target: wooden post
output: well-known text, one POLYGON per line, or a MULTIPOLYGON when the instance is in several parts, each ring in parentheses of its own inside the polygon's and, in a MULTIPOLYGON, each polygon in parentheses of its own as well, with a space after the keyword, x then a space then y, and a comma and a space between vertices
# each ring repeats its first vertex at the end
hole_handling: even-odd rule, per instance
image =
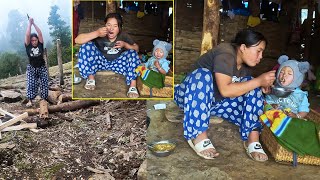
POLYGON ((107 0, 106 3, 106 15, 110 13, 115 13, 116 11, 116 3, 112 0, 107 0))
MULTIPOLYGON (((313 20, 314 5, 314 1, 312 0, 308 0, 308 16, 306 20, 305 19, 306 23, 306 33, 305 42, 304 55, 304 59, 309 60, 310 56, 310 50, 312 37, 311 36, 313 20)), ((310 61, 309 62, 312 64, 310 61)))
POLYGON ((44 50, 43 57, 45 61, 45 65, 47 69, 48 73, 48 81, 50 79, 49 68, 48 60, 47 55, 47 49, 45 48, 44 50))
POLYGON ((58 61, 59 73, 59 79, 60 85, 64 85, 63 72, 63 65, 62 58, 61 47, 61 43, 60 39, 57 39, 57 57, 58 61))
POLYGON ((218 35, 219 31, 220 19, 219 7, 220 3, 219 0, 204 0, 204 5, 203 24, 202 42, 201 45, 201 55, 205 53, 216 46, 218 42, 218 35))

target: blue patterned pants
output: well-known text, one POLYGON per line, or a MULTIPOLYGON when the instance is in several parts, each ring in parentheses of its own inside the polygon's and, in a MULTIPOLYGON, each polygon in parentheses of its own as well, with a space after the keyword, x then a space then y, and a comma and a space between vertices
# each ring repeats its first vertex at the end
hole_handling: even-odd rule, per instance
POLYGON ((136 67, 141 63, 138 55, 135 50, 128 50, 124 52, 116 59, 112 61, 108 61, 98 49, 91 41, 82 45, 79 50, 79 57, 78 62, 80 74, 84 79, 87 79, 89 75, 95 75, 97 71, 104 70, 110 70, 116 73, 124 75, 126 78, 126 85, 130 85, 131 81, 136 79, 137 75, 135 72, 136 67))
MULTIPOLYGON (((180 108, 184 110, 184 136, 187 140, 196 138, 200 134, 204 132, 208 129, 210 117, 212 115, 222 118, 238 126, 242 140, 247 140, 250 132, 255 129, 260 129, 262 126, 259 121, 259 117, 263 112, 263 98, 261 89, 257 88, 241 96, 233 98, 225 98, 218 102, 214 99, 214 93, 212 73, 207 68, 199 68, 190 73, 180 85, 175 86, 174 100, 180 108)), ((249 80, 253 77, 244 77, 239 81, 243 82, 249 80)))
POLYGON ((47 68, 44 66, 38 67, 34 67, 29 64, 27 66, 27 73, 26 71, 27 79, 27 98, 30 100, 32 100, 37 96, 39 88, 40 86, 40 95, 42 99, 47 99, 48 95, 48 75, 47 68), (40 84, 39 82, 40 80, 40 84))

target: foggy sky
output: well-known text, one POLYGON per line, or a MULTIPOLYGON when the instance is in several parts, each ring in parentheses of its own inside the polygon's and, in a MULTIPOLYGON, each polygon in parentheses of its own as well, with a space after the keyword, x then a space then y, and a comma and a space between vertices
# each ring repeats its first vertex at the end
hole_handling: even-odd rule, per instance
MULTIPOLYGON (((71 25, 72 9, 72 0, 0 0, 0 35, 6 35, 6 30, 8 22, 8 13, 12 10, 16 9, 23 15, 25 15, 27 22, 27 12, 29 16, 34 18, 34 22, 38 25, 42 32, 44 37, 44 43, 51 39, 49 33, 49 25, 47 24, 49 15, 51 9, 50 6, 57 5, 59 8, 58 13, 61 17, 67 24, 71 25)), ((35 32, 34 28, 32 26, 32 32, 35 32)))

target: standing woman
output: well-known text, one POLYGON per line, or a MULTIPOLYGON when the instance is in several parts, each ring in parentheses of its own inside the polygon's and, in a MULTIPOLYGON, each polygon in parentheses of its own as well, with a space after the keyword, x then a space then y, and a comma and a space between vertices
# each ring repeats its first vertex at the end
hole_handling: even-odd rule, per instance
POLYGON ((96 72, 102 70, 110 70, 123 75, 126 77, 126 84, 130 86, 127 95, 130 98, 138 98, 139 96, 136 86, 136 81, 137 75, 135 72, 135 70, 140 63, 140 60, 138 56, 139 47, 131 38, 128 34, 122 31, 122 18, 120 14, 116 13, 111 13, 106 16, 105 21, 105 26, 98 29, 92 32, 80 34, 74 39, 77 44, 82 44, 79 51, 79 57, 78 62, 80 74, 83 78, 87 80, 84 88, 90 90, 94 90, 96 86, 95 77, 96 72))
POLYGON ((262 125, 259 121, 259 115, 263 113, 263 99, 262 92, 268 92, 275 79, 275 71, 266 72, 256 78, 251 77, 249 67, 253 67, 257 65, 262 58, 262 54, 265 49, 267 42, 265 38, 261 33, 247 29, 238 32, 232 43, 221 43, 215 48, 202 55, 195 64, 194 70, 190 72, 181 84, 175 87, 174 99, 180 108, 184 110, 184 136, 190 145, 198 155, 206 159, 213 159, 219 155, 208 137, 207 132, 209 125, 209 120, 211 115, 220 117, 238 126, 241 138, 244 142, 244 145, 248 155, 254 160, 259 161, 265 161, 268 159, 259 142, 259 134, 262 125))
POLYGON ((29 18, 29 23, 26 31, 25 38, 25 45, 27 54, 29 58, 29 63, 27 66, 27 97, 29 101, 27 104, 27 108, 28 107, 32 106, 32 100, 37 96, 39 87, 40 87, 40 95, 42 99, 47 99, 48 95, 48 73, 43 56, 44 49, 43 46, 43 38, 42 33, 38 26, 34 23, 34 19, 33 18, 29 18), (37 33, 31 33, 31 26, 33 25, 37 33))

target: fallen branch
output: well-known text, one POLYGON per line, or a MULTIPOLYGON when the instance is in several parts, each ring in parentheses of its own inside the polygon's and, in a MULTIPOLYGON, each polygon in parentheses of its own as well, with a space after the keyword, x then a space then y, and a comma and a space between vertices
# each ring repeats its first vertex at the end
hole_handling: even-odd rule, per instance
POLYGON ((71 93, 67 93, 65 94, 61 94, 58 99, 58 103, 56 104, 60 104, 64 102, 71 101, 72 99, 72 94, 71 93))
MULTIPOLYGON (((49 113, 60 112, 71 111, 90 106, 95 105, 100 103, 100 101, 96 100, 75 100, 77 101, 72 101, 64 103, 57 105, 53 105, 48 107, 48 109, 49 113)), ((23 110, 28 113, 29 116, 31 116, 39 113, 39 109, 25 109, 27 110, 23 110)))
POLYGON ((60 91, 53 91, 49 90, 48 97, 48 101, 51 103, 56 105, 58 102, 58 97, 63 93, 60 91))
POLYGON ((25 89, 25 87, 24 86, 20 86, 6 85, 2 85, 1 87, 0 85, 0 89, 25 89))
POLYGON ((106 118, 107 128, 108 130, 112 128, 111 125, 110 113, 108 113, 106 114, 106 118))

